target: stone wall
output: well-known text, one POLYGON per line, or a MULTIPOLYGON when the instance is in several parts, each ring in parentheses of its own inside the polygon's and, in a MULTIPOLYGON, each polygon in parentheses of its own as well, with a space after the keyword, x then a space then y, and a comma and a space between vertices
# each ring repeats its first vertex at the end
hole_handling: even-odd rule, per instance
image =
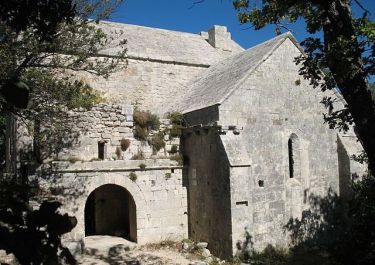
POLYGON ((323 123, 323 113, 326 111, 320 103, 324 95, 318 90, 313 90, 307 81, 302 79, 298 74, 298 69, 293 60, 300 52, 288 38, 273 54, 264 61, 242 85, 219 108, 219 119, 218 124, 224 126, 235 126, 242 137, 232 140, 240 142, 239 146, 244 146, 251 160, 251 173, 247 175, 248 181, 238 181, 237 173, 233 172, 231 176, 231 189, 234 194, 242 194, 244 199, 248 200, 250 211, 232 211, 232 221, 236 231, 233 231, 233 249, 236 249, 235 243, 245 241, 246 234, 245 230, 249 233, 256 249, 263 249, 268 244, 285 246, 288 241, 288 237, 283 231, 283 227, 290 218, 300 218, 302 211, 308 207, 304 199, 311 194, 326 196, 329 187, 339 193, 339 181, 337 145, 337 132, 329 129, 327 125, 323 123), (291 138, 296 139, 293 145, 293 176, 290 171, 290 157, 289 143, 291 138), (248 219, 247 223, 242 221, 248 219))
POLYGON ((84 73, 81 73, 82 78, 90 84, 94 88, 102 92, 104 97, 108 100, 109 103, 116 104, 124 102, 128 104, 133 104, 144 110, 149 110, 158 114, 161 116, 168 111, 174 111, 169 109, 177 98, 181 97, 187 92, 189 83, 200 73, 205 70, 210 65, 193 65, 144 60, 128 59, 128 65, 112 74, 107 79, 84 73))
POLYGON ((166 240, 181 240, 187 237, 187 193, 182 181, 182 167, 175 162, 168 159, 147 160, 109 161, 75 162, 53 162, 52 169, 48 174, 43 174, 38 178, 42 193, 49 198, 53 197, 63 203, 63 211, 75 216, 78 220, 78 224, 70 233, 66 235, 65 240, 81 240, 85 235, 85 205, 90 194, 96 189, 108 184, 114 184, 127 190, 134 200, 136 207, 136 241, 141 244, 166 240))
POLYGON ((231 233, 231 196, 229 172, 230 168, 225 151, 220 140, 219 132, 217 128, 196 128, 193 130, 186 130, 183 137, 184 149, 184 155, 189 167, 188 173, 189 237, 195 240, 208 242, 208 249, 217 256, 224 257, 231 257, 232 238, 231 233))
MULTIPOLYGON (((44 165, 38 173, 38 180, 42 193, 49 198, 56 198, 63 203, 64 211, 77 217, 78 221, 77 227, 64 239, 69 240, 81 240, 85 235, 85 206, 90 194, 95 190, 108 184, 116 185, 128 191, 135 203, 136 215, 136 231, 131 233, 136 235, 136 241, 141 244, 166 240, 180 240, 187 237, 187 192, 182 180, 182 167, 178 161, 169 159, 180 155, 171 153, 172 145, 178 152, 180 141, 178 137, 172 138, 169 134, 172 125, 169 119, 160 119, 160 130, 151 130, 149 137, 160 132, 164 134, 165 147, 158 152, 153 151, 148 142, 135 139, 133 132, 134 126, 132 105, 123 105, 101 104, 88 111, 80 110, 70 111, 66 121, 71 127, 71 132, 74 136, 74 140, 59 153, 57 157, 50 157, 53 161, 44 165), (130 141, 129 148, 125 151, 118 152, 122 138, 130 141), (104 143, 104 157, 99 158, 99 143, 104 143)), ((108 192, 98 192, 95 196, 99 198, 96 202, 100 204, 108 192)), ((98 226, 111 216, 105 217, 95 216, 98 226)), ((97 206, 98 211, 105 215, 109 213, 105 208, 97 206)), ((130 210, 135 208, 128 206, 129 213, 123 213, 124 217, 133 215, 130 210)), ((108 203, 118 199, 107 196, 108 203)))
POLYGON ((141 153, 147 158, 169 157, 173 144, 179 149, 179 138, 171 138, 169 135, 169 130, 172 126, 169 119, 160 119, 160 126, 159 130, 150 132, 150 137, 159 132, 163 132, 165 136, 164 140, 167 146, 155 154, 152 148, 147 141, 140 141, 134 138, 134 124, 133 120, 134 106, 123 104, 116 105, 108 104, 99 104, 88 111, 84 110, 69 111, 69 117, 66 122, 71 125, 71 130, 70 134, 73 138, 59 153, 56 158, 58 160, 68 160, 87 161, 99 159, 99 143, 102 142, 105 148, 104 160, 128 160, 141 153), (118 150, 122 139, 129 139, 130 145, 128 149, 118 155, 118 150))
MULTIPOLYGON (((345 171, 345 165, 338 165, 349 158, 343 149, 350 147, 351 155, 361 150, 360 146, 346 143, 344 147, 337 145, 337 131, 331 130, 323 122, 323 114, 325 110, 320 102, 324 94, 318 90, 313 90, 307 80, 302 80, 298 73, 298 69, 293 60, 301 51, 287 38, 221 105, 210 107, 185 114, 191 129, 202 131, 198 135, 193 133, 184 143, 183 149, 189 158, 189 201, 192 206, 190 218, 190 232, 199 231, 193 238, 211 242, 215 236, 212 232, 215 227, 209 221, 203 222, 206 212, 212 221, 218 219, 227 220, 221 224, 220 238, 227 238, 228 233, 232 245, 229 249, 233 255, 250 239, 256 250, 263 250, 268 244, 285 247, 289 241, 288 234, 284 232, 284 225, 292 218, 300 218, 303 210, 309 207, 305 199, 310 195, 326 196, 330 187, 337 193, 346 193, 340 185, 340 175, 345 175, 346 184, 356 170, 359 175, 364 172, 364 168, 350 161, 350 174, 345 171), (207 197, 212 197, 211 191, 213 187, 221 190, 222 202, 216 204, 228 209, 230 220, 218 215, 207 197), (194 175, 203 183, 198 187, 194 187, 190 182, 194 175), (220 128, 220 136, 214 137, 208 128, 220 128), (215 155, 208 152, 213 145, 222 146, 223 150, 217 149, 215 155), (217 185, 213 186, 211 176, 215 176, 217 185), (227 166, 227 170, 217 171, 223 166, 227 166), (340 158, 338 152, 347 156, 340 158), (345 173, 339 174, 339 168, 345 173), (208 178, 211 185, 205 183, 208 178), (192 208, 205 209, 200 211, 192 208), (191 171, 196 169, 196 174, 191 171)), ((221 242, 221 246, 213 249, 217 254, 222 255, 220 247, 225 246, 226 242, 221 242)), ((340 137, 342 141, 349 141, 356 138, 340 137)))

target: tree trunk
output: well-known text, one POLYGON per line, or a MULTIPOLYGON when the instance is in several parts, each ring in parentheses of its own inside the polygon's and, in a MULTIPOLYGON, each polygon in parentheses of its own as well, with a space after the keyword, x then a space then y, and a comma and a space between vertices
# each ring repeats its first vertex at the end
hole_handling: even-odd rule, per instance
POLYGON ((375 173, 375 107, 368 84, 367 77, 361 58, 362 53, 359 47, 358 41, 354 38, 355 33, 350 6, 347 0, 333 0, 322 4, 328 18, 324 24, 323 28, 324 36, 324 43, 327 55, 328 65, 334 76, 336 82, 341 91, 343 98, 347 101, 347 106, 353 118, 358 136, 368 157, 369 167, 370 172, 375 173), (349 43, 350 50, 348 48, 347 43, 349 43))

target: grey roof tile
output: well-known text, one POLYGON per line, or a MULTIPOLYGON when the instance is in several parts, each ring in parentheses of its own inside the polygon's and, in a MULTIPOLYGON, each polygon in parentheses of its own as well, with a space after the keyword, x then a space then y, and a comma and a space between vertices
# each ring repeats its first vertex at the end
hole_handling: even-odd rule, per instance
POLYGON ((174 105, 173 109, 186 113, 213 105, 220 104, 239 86, 258 65, 262 63, 272 52, 277 47, 287 38, 291 38, 294 43, 296 39, 288 32, 265 42, 223 60, 204 71, 200 77, 199 77, 190 84, 190 88, 185 96, 177 101, 174 105))
POLYGON ((148 59, 181 63, 203 65, 208 66, 230 56, 234 53, 243 50, 238 44, 231 40, 234 52, 225 52, 213 47, 201 36, 196 34, 139 26, 126 24, 102 21, 99 26, 111 39, 106 49, 102 50, 101 54, 114 56, 122 48, 118 45, 120 40, 126 39, 128 43, 124 46, 128 49, 127 53, 129 57, 140 57, 144 59, 148 59))

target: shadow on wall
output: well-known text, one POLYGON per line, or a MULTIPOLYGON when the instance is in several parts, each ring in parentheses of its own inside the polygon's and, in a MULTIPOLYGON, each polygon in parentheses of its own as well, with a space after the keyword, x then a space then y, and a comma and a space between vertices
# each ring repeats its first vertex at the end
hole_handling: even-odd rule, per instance
MULTIPOLYGON (((54 192, 39 185, 37 175, 34 181, 29 181, 28 176, 36 174, 36 168, 38 168, 43 159, 57 153, 63 148, 73 145, 78 136, 70 130, 70 123, 66 122, 64 123, 62 118, 61 123, 54 123, 52 127, 45 124, 34 124, 34 132, 39 134, 33 138, 34 142, 17 140, 18 143, 22 143, 22 149, 18 150, 18 154, 20 161, 19 171, 16 176, 14 171, 10 173, 9 179, 4 178, 0 171, 0 248, 8 253, 12 253, 21 264, 76 264, 76 261, 67 248, 62 245, 61 240, 62 235, 71 231, 77 225, 77 220, 75 217, 59 213, 62 203, 55 201, 53 194, 54 192), (40 197, 38 201, 40 206, 36 209, 36 203, 30 203, 30 198, 40 197), (52 139, 54 140, 52 144, 45 144, 52 139)), ((50 169, 44 172, 48 178, 52 179, 58 185, 60 179, 55 176, 50 169)), ((79 196, 80 190, 68 191, 74 196, 79 196)))
POLYGON ((245 238, 243 242, 238 242, 237 246, 238 250, 238 257, 243 261, 253 264, 292 265, 317 265, 342 265, 366 265, 375 264, 375 178, 371 176, 367 176, 360 182, 353 184, 353 198, 349 200, 343 200, 330 189, 325 196, 310 195, 307 199, 310 206, 309 210, 304 211, 301 218, 290 219, 284 227, 286 233, 290 234, 290 242, 289 249, 276 248, 270 245, 260 252, 254 250, 251 236, 248 231, 245 231, 245 238))

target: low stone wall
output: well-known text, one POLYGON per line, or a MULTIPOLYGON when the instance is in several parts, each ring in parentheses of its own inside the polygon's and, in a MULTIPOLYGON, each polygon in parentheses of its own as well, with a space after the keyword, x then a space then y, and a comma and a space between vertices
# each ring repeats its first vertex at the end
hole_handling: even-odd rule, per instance
POLYGON ((164 139, 166 146, 156 153, 152 151, 152 147, 145 141, 140 141, 134 138, 134 129, 133 114, 134 106, 125 104, 119 105, 99 104, 88 111, 84 110, 69 111, 69 117, 67 121, 71 126, 71 131, 70 135, 74 135, 68 144, 59 153, 56 159, 68 161, 92 161, 98 159, 98 146, 99 142, 103 142, 105 149, 104 160, 128 160, 141 153, 146 158, 161 158, 169 157, 173 144, 179 149, 180 142, 178 138, 171 138, 167 131, 172 127, 169 119, 160 119, 160 126, 159 130, 150 132, 150 136, 163 131, 165 135, 164 139), (121 151, 119 155, 116 151, 120 146, 120 142, 123 138, 130 141, 129 148, 125 151, 121 151))
POLYGON ((145 160, 78 162, 74 163, 64 162, 53 162, 52 173, 48 177, 44 176, 39 183, 42 191, 46 196, 55 198, 64 204, 62 211, 75 216, 78 221, 77 225, 70 233, 66 235, 65 240, 81 240, 85 235, 85 207, 88 197, 95 189, 108 184, 120 186, 128 191, 134 200, 136 207, 136 225, 137 243, 142 244, 167 240, 180 240, 188 237, 187 220, 187 192, 182 179, 182 167, 175 162, 168 159, 160 159, 156 160, 149 159, 145 160))

